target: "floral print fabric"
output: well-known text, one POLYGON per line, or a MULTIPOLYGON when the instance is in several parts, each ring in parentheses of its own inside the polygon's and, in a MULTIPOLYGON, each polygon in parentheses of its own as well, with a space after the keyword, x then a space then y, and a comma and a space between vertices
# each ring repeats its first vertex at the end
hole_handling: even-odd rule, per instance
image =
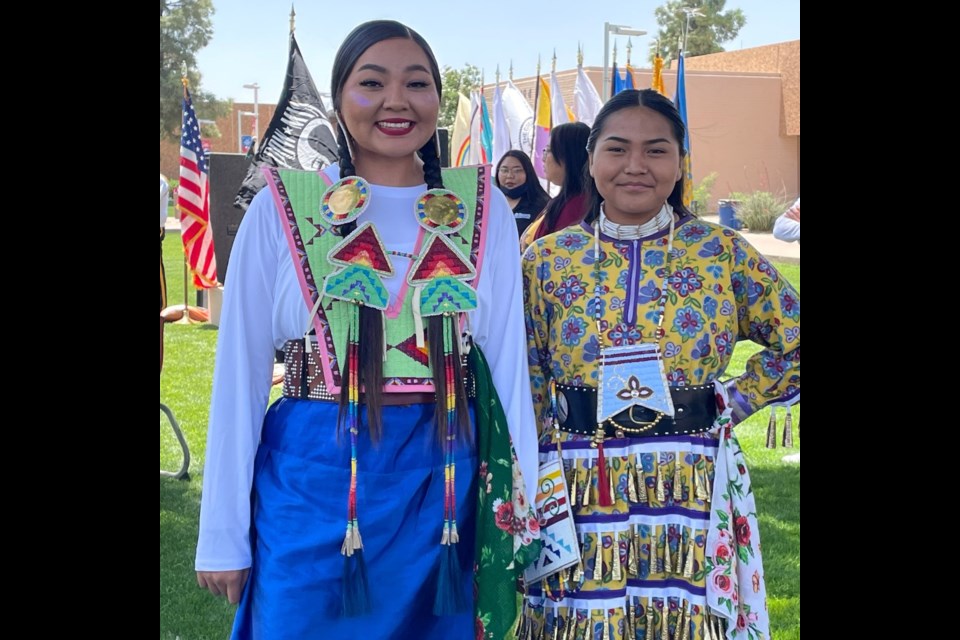
POLYGON ((749 359, 744 375, 719 385, 722 412, 711 433, 688 436, 622 438, 604 442, 604 458, 613 506, 598 506, 599 453, 585 436, 560 433, 570 494, 576 492, 574 514, 584 559, 583 570, 527 587, 526 615, 530 636, 618 640, 632 638, 659 640, 769 638, 755 508, 743 457, 731 426, 772 402, 790 402, 799 396, 800 349, 799 296, 764 257, 732 230, 688 217, 676 224, 673 255, 667 257, 667 230, 641 240, 615 240, 601 235, 600 254, 596 255, 592 228, 583 223, 534 242, 524 254, 524 277, 529 359, 535 406, 541 431, 541 461, 556 455, 548 391, 550 379, 572 386, 598 386, 600 348, 654 341, 659 301, 666 289, 665 336, 659 341, 668 385, 681 386, 720 383, 738 340, 751 340, 765 347, 749 359), (600 334, 594 317, 600 312, 600 334))

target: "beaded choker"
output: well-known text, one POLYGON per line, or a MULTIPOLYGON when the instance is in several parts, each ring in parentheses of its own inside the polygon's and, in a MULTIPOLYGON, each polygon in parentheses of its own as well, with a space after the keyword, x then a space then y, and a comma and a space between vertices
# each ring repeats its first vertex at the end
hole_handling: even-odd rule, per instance
POLYGON ((659 212, 652 218, 646 222, 638 225, 620 224, 612 221, 607 218, 602 204, 599 225, 600 229, 605 235, 620 240, 636 240, 656 233, 669 227, 673 219, 673 208, 665 202, 659 212))

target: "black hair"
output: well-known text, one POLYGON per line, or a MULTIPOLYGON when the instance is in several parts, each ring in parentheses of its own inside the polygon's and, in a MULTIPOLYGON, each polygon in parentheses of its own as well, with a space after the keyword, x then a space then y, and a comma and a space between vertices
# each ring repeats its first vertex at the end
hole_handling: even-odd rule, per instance
MULTIPOLYGON (((686 127, 674 103, 659 93, 651 89, 643 90, 626 90, 617 94, 607 101, 598 114, 592 128, 586 145, 588 152, 592 154, 595 150, 598 140, 609 117, 618 111, 629 108, 644 107, 654 110, 668 120, 679 147, 681 162, 687 154, 683 145, 686 132, 686 127)), ((683 204, 683 189, 686 178, 685 172, 681 172, 681 177, 676 183, 667 201, 673 208, 679 217, 695 215, 683 204)), ((599 218, 600 209, 603 199, 599 193, 593 180, 588 180, 587 185, 589 200, 586 220, 591 223, 599 218)))
POLYGON ((500 189, 499 172, 500 168, 506 158, 514 158, 520 163, 525 175, 525 181, 526 191, 516 206, 525 212, 539 213, 550 199, 549 194, 545 191, 540 183, 534 167, 528 155, 521 150, 511 149, 505 153, 497 165, 494 177, 496 186, 500 189))
POLYGON ((582 122, 560 124, 552 128, 550 136, 550 153, 558 163, 563 166, 564 180, 559 193, 547 204, 541 230, 537 235, 541 236, 555 232, 560 213, 569 200, 584 192, 584 182, 589 179, 587 166, 588 158, 586 147, 587 140, 591 129, 582 122))

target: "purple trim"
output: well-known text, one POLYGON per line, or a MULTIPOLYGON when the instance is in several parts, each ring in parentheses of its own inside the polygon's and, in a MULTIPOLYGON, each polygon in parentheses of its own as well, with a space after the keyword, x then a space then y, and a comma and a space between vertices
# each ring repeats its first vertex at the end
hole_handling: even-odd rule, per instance
POLYGON ((630 516, 648 516, 671 515, 685 517, 696 520, 700 520, 709 521, 710 517, 709 511, 705 512, 698 511, 681 507, 655 507, 630 505, 630 516))
POLYGON ((578 524, 611 524, 627 522, 631 513, 621 512, 620 513, 604 514, 600 514, 585 516, 575 516, 574 521, 578 524))
MULTIPOLYGON (((626 588, 582 592, 576 591, 565 591, 567 597, 570 598, 586 600, 601 600, 621 598, 626 597, 626 588)), ((532 597, 542 597, 542 588, 536 587, 528 586, 528 595, 532 597)))
MULTIPOLYGON (((706 596, 706 587, 699 587, 681 579, 671 578, 663 580, 647 580, 635 578, 627 578, 627 587, 654 589, 676 588, 698 596, 706 596)), ((581 600, 603 600, 627 597, 627 591, 625 586, 624 588, 592 591, 565 591, 566 598, 581 600)), ((542 588, 529 585, 527 589, 529 597, 543 597, 542 588)))
POLYGON ((710 513, 682 507, 654 507, 631 505, 629 513, 599 514, 580 516, 575 516, 574 519, 577 524, 614 524, 620 522, 626 522, 632 516, 678 516, 698 520, 709 521, 710 513))
POLYGON ((733 379, 723 384, 726 390, 731 404, 731 408, 733 412, 733 420, 734 424, 738 424, 754 413, 754 412, 746 397, 742 394, 736 386, 737 379, 733 379))
MULTIPOLYGON (((611 439, 605 440, 604 445, 607 448, 625 447, 634 444, 655 442, 660 445, 683 444, 706 446, 716 448, 718 447, 718 440, 711 437, 683 436, 669 436, 654 438, 633 438, 611 439)), ((562 443, 562 449, 581 450, 589 450, 594 448, 589 437, 585 435, 583 440, 575 441, 566 441, 562 443)), ((553 442, 546 444, 541 444, 539 449, 540 453, 550 453, 556 451, 556 446, 553 442)))
POLYGON ((783 403, 789 403, 800 394, 800 388, 794 388, 796 389, 789 390, 776 399, 768 401, 764 406, 764 408, 771 405, 775 405, 783 403))
POLYGON ((657 361, 661 359, 659 353, 653 355, 629 356, 605 356, 605 364, 610 365, 628 364, 642 362, 657 361))
POLYGON ((626 295, 624 303, 624 313, 623 320, 629 326, 636 326, 637 310, 639 299, 638 293, 640 273, 642 266, 640 252, 640 247, 643 241, 635 240, 630 241, 629 262, 627 280, 626 295))

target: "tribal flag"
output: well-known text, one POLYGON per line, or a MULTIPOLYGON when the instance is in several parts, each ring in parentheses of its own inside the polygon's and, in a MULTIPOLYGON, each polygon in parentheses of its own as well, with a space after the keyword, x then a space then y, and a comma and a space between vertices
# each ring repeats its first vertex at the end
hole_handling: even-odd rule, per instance
POLYGON ((534 131, 534 111, 524 96, 515 86, 512 81, 508 80, 502 94, 503 110, 507 123, 510 137, 508 149, 517 149, 522 150, 529 154, 532 148, 534 131))
POLYGON ((618 94, 620 92, 626 88, 624 79, 621 77, 617 67, 616 62, 614 62, 612 68, 613 76, 611 80, 612 85, 611 88, 611 96, 618 94))
POLYGON ((551 128, 571 121, 569 113, 569 109, 564 102, 562 94, 555 71, 551 71, 550 78, 551 112, 551 128))
POLYGON ((291 33, 285 88, 269 126, 258 146, 258 150, 236 197, 235 205, 245 211, 253 198, 267 183, 260 170, 264 166, 314 171, 327 166, 337 160, 338 152, 333 129, 318 91, 306 66, 293 33, 291 33))
POLYGON ((458 105, 451 133, 451 165, 455 167, 471 165, 471 102, 462 93, 458 93, 458 105))
POLYGON ((196 117, 189 92, 184 81, 184 91, 182 114, 179 185, 177 202, 181 219, 181 235, 187 260, 194 277, 194 283, 197 288, 209 288, 217 285, 217 275, 212 232, 209 222, 209 193, 208 189, 209 167, 202 144, 199 123, 196 117))
POLYGON ((583 69, 582 65, 578 65, 578 73, 575 84, 574 93, 577 119, 592 127, 597 115, 603 104, 593 84, 588 77, 583 69))
POLYGON ((511 150, 511 132, 506 117, 501 89, 498 82, 494 90, 493 109, 494 114, 493 119, 493 154, 491 158, 491 163, 495 166, 499 163, 507 151, 511 150))
POLYGON ((629 89, 631 90, 636 88, 634 77, 634 70, 628 62, 625 68, 624 89, 629 89))
POLYGON ((683 50, 679 54, 676 92, 674 102, 686 129, 683 145, 685 152, 683 168, 685 179, 683 185, 682 201, 685 206, 690 207, 693 197, 693 183, 689 121, 687 115, 687 104, 685 88, 685 68, 683 50))
POLYGON ((664 85, 662 73, 664 64, 664 60, 658 53, 654 60, 651 84, 651 88, 662 95, 666 96, 666 90, 664 85))
POLYGON ((493 156, 493 135, 494 133, 486 101, 481 91, 480 95, 481 117, 481 128, 480 143, 482 147, 484 155, 483 163, 491 163, 493 156))
POLYGON ((543 156, 545 148, 549 145, 551 126, 551 98, 550 89, 545 80, 538 75, 539 91, 536 103, 534 150, 533 162, 536 172, 540 178, 546 178, 543 156))

